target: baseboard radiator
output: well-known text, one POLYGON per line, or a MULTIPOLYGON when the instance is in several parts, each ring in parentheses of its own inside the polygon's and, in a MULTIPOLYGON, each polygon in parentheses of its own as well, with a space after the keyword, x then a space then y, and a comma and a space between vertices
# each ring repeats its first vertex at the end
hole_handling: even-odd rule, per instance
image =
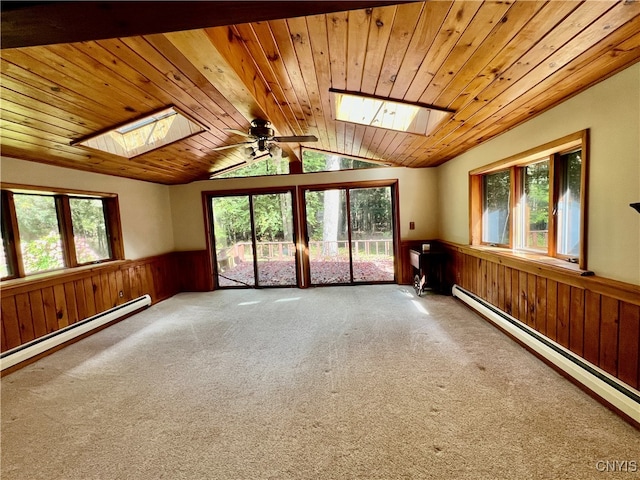
POLYGON ((452 291, 453 296, 459 299, 493 323, 517 339, 600 397, 635 421, 640 423, 640 392, 625 384, 616 378, 562 346, 544 336, 535 330, 468 291, 454 284, 452 291))
POLYGON ((151 305, 151 298, 148 294, 135 299, 68 326, 64 328, 46 335, 2 353, 0 356, 0 371, 4 370, 27 360, 108 323, 123 317, 147 306, 151 305))

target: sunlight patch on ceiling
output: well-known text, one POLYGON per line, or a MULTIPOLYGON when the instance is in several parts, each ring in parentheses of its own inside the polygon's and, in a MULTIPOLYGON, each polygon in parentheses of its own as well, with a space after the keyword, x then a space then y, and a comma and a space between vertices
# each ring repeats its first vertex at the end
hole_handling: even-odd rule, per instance
POLYGON ((336 120, 422 135, 428 135, 438 126, 453 115, 452 111, 411 103, 385 99, 376 97, 330 89, 335 107, 336 120))
POLYGON ((70 144, 87 147, 127 158, 132 158, 202 132, 206 129, 183 114, 173 106, 103 132, 79 140, 70 144))

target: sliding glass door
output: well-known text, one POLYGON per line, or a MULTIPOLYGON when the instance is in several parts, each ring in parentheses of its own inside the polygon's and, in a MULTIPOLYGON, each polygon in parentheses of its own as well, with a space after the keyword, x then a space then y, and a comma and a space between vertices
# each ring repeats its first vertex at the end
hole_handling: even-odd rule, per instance
POLYGON ((212 221, 217 283, 218 287, 238 287, 293 286, 297 285, 292 197, 291 192, 220 196, 211 198, 212 221))
POLYGON ((305 191, 306 226, 309 260, 310 281, 312 285, 393 282, 395 278, 394 257, 394 211, 392 187, 345 188, 305 191))
POLYGON ((305 203, 307 211, 307 232, 309 232, 308 248, 309 256, 309 267, 312 284, 342 284, 351 282, 351 268, 347 222, 344 221, 347 206, 346 199, 346 189, 311 191, 305 192, 305 203))
POLYGON ((393 282, 395 278, 394 271, 393 212, 392 204, 391 187, 382 187, 378 188, 358 188, 349 190, 350 210, 351 246, 354 282, 393 282))

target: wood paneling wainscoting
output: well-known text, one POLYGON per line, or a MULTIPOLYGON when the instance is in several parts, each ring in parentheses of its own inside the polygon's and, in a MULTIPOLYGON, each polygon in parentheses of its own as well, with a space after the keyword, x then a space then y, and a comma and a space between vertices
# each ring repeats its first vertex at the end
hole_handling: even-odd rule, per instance
POLYGON ((445 276, 448 284, 457 284, 624 382, 635 389, 640 389, 640 286, 592 276, 584 276, 577 272, 567 271, 563 269, 471 247, 445 243, 441 243, 449 254, 445 276))
POLYGON ((154 304, 183 291, 206 291, 212 289, 212 279, 207 252, 203 251, 177 252, 131 261, 118 261, 87 267, 82 267, 50 275, 2 282, 1 295, 1 352, 6 351, 146 294, 150 295, 154 304))

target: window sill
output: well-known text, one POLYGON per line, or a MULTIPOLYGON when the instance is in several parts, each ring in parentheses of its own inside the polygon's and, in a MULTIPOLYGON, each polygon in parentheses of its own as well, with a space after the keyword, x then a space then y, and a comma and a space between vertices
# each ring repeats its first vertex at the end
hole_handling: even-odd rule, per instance
POLYGON ((8 279, 0 281, 0 285, 4 297, 5 291, 12 291, 18 288, 28 287, 37 284, 39 285, 46 282, 51 281, 58 283, 62 280, 66 280, 68 276, 70 282, 74 276, 78 274, 87 274, 87 272, 100 272, 100 270, 117 268, 125 263, 125 260, 114 260, 99 263, 70 268, 34 274, 21 278, 8 279))
POLYGON ((578 264, 569 262, 564 260, 534 253, 528 252, 518 251, 506 248, 481 245, 474 245, 467 247, 472 250, 480 252, 486 252, 499 257, 503 257, 533 264, 538 264, 542 267, 546 267, 569 274, 574 274, 580 276, 593 276, 594 272, 587 270, 581 269, 578 264))

